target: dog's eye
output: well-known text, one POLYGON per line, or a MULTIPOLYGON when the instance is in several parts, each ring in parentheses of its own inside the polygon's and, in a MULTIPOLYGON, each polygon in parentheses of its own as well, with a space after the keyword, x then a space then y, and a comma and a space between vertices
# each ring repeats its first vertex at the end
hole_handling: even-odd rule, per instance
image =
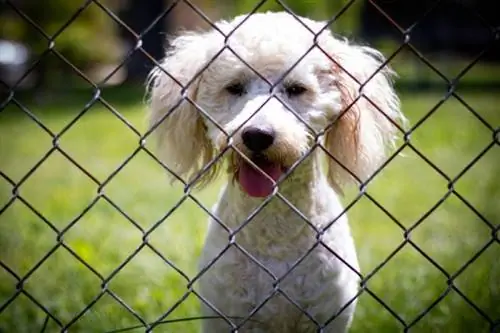
POLYGON ((231 94, 231 95, 240 96, 244 94, 245 92, 245 88, 243 84, 238 82, 234 83, 233 83, 225 87, 225 90, 231 94))
POLYGON ((297 84, 294 84, 287 86, 285 89, 286 94, 291 97, 297 96, 301 95, 307 91, 307 90, 304 86, 297 84))

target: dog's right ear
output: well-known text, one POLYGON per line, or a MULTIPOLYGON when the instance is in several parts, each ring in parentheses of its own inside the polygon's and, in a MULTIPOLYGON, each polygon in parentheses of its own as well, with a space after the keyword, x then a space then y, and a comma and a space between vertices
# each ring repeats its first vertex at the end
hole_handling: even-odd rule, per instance
MULTIPOLYGON (((198 88, 200 72, 210 59, 206 35, 195 33, 186 33, 172 40, 165 57, 158 66, 151 71, 148 78, 148 85, 150 112, 150 128, 158 144, 160 160, 173 172, 187 181, 195 177, 202 167, 211 161, 214 155, 214 148, 206 133, 206 127, 203 121, 201 112, 195 107, 191 101, 196 102, 196 93, 198 88)), ((209 179, 214 177, 216 165, 196 184, 207 183, 209 179)))

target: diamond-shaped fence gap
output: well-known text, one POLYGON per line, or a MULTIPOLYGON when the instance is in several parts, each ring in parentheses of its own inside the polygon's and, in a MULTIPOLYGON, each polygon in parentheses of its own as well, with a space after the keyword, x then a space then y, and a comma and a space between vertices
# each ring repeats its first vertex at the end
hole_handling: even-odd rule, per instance
MULTIPOLYGON (((39 166, 25 181, 19 188, 20 195, 35 209, 59 229, 63 228, 86 208, 95 197, 97 187, 96 183, 59 152, 55 152, 46 159, 39 166)), ((36 142, 32 142, 31 145, 36 145, 36 142)), ((32 237, 37 237, 34 233, 32 237)))
MULTIPOLYGON (((27 115, 17 106, 12 103, 0 113, 0 121, 3 125, 0 134, 0 170, 4 173, 11 179, 16 182, 22 179, 25 174, 29 172, 31 168, 35 166, 52 147, 52 137, 27 115)), ((3 183, 3 177, 0 177, 3 183)))
MULTIPOLYGON (((48 315, 36 304, 25 295, 21 293, 15 298, 11 304, 0 313, 0 332, 9 332, 14 326, 17 332, 32 332, 35 327, 41 330, 48 315), (29 318, 29 320, 19 320, 22 318, 29 318)), ((47 324, 48 328, 52 328, 48 332, 60 331, 60 326, 51 319, 47 324)), ((54 313, 52 314, 57 316, 58 316, 54 313)))
MULTIPOLYGON (((439 91, 428 93, 421 93, 417 92, 410 94, 400 94, 402 113, 403 111, 408 121, 407 127, 405 131, 410 142, 413 143, 414 139, 413 132, 429 118, 433 116, 444 104, 449 97, 450 96, 444 94, 445 88, 443 91, 439 91), (410 107, 406 107, 407 104, 410 107)), ((398 90, 397 82, 400 80, 396 80, 396 90, 398 90)), ((396 58, 401 55, 399 53, 396 58)), ((407 68, 408 66, 402 66, 407 68)))
MULTIPOLYGON (((197 260, 201 253, 203 243, 207 229, 209 216, 199 205, 188 198, 165 220, 148 236, 148 243, 153 247, 185 274, 192 278, 198 269, 197 260)), ((195 196, 200 198, 200 202, 206 202, 208 198, 212 198, 212 202, 217 196, 216 187, 209 187, 200 194, 196 193, 195 196)), ((168 196, 162 197, 163 201, 168 200, 168 196)), ((164 204, 159 204, 158 207, 164 206, 168 207, 164 204)))
MULTIPOLYGON (((361 273, 367 274, 375 269, 400 245, 403 240, 403 230, 384 212, 366 197, 362 197, 358 202, 349 209, 348 216, 357 248, 361 269, 361 273)), ((376 190, 372 191, 371 186, 367 191, 377 199, 376 190)))
MULTIPOLYGON (((118 172, 110 178, 108 183, 102 188, 103 193, 115 204, 140 226, 145 229, 148 229, 163 218, 167 211, 176 205, 183 196, 183 187, 178 180, 171 186, 170 181, 169 172, 144 150, 140 150, 136 155, 120 168, 118 172), (134 188, 134 191, 124 190, 134 188)), ((170 223, 170 218, 168 218, 166 224, 170 223)), ((151 147, 147 151, 154 151, 151 147)), ((180 209, 183 209, 182 204, 180 209)))
POLYGON ((454 284, 464 297, 474 304, 490 318, 494 320, 500 319, 500 284, 497 282, 500 281, 500 265, 497 260, 500 256, 500 244, 497 242, 493 242, 478 256, 471 262, 466 264, 464 269, 454 280, 454 284))
POLYGON ((411 238, 418 247, 429 256, 446 271, 450 273, 457 270, 466 263, 469 258, 483 247, 491 238, 491 229, 472 211, 456 196, 451 195, 411 232, 411 238))
POLYGON ((409 244, 406 244, 375 274, 366 283, 368 289, 378 297, 407 323, 413 320, 435 302, 447 288, 445 275, 409 244))
POLYGON ((17 274, 21 276, 25 274, 47 253, 55 246, 56 234, 45 222, 30 209, 20 201, 16 199, 0 216, 0 260, 17 274))
MULTIPOLYGON (((383 207, 404 227, 409 228, 435 205, 440 200, 446 195, 448 191, 447 187, 448 183, 444 178, 416 153, 408 147, 402 150, 400 155, 396 156, 373 180, 370 184, 367 191, 379 205, 383 207), (395 186, 395 184, 405 184, 401 186, 395 186)), ((416 139, 412 136, 411 142, 419 142, 417 137, 416 139)), ((365 221, 360 220, 361 231, 365 221)), ((357 218, 351 218, 353 222, 357 218)))
MULTIPOLYGON (((183 287, 173 288, 169 286, 183 286, 187 285, 186 279, 167 263, 151 249, 145 246, 127 263, 113 276, 108 285, 110 290, 135 311, 140 316, 147 322, 153 321, 171 308, 187 291, 183 287)), ((176 309, 178 317, 188 317, 197 315, 198 305, 195 297, 190 296, 176 309)))
MULTIPOLYGON (((59 147, 87 171, 100 181, 103 181, 114 171, 137 149, 139 137, 125 124, 104 106, 97 102, 89 109, 65 132, 61 136, 59 142, 59 147), (118 140, 109 140, 111 136, 118 140)), ((139 110, 135 110, 134 114, 131 110, 130 114, 133 118, 139 110)))
MULTIPOLYGON (((89 311, 84 314, 75 324, 70 327, 70 331, 84 331, 91 327, 95 330, 101 332, 112 331, 119 328, 124 328, 136 326, 144 327, 141 321, 137 318, 121 304, 108 294, 106 293, 91 307, 89 311), (109 312, 113 314, 113 316, 108 316, 109 312)), ((137 330, 132 330, 129 332, 140 332, 137 330)), ((139 331, 144 332, 144 328, 139 331)))
MULTIPOLYGON (((418 56, 415 53, 411 46, 406 45, 390 64, 393 69, 397 72, 399 78, 396 82, 396 87, 399 82, 409 84, 416 88, 425 88, 431 86, 435 89, 432 91, 440 91, 445 92, 448 88, 448 83, 452 78, 445 74, 438 71, 434 64, 435 60, 427 59, 423 60, 418 56)), ((398 39, 398 46, 403 42, 401 38, 401 43, 398 39)), ((429 108, 422 110, 429 111, 429 108)), ((385 51, 384 54, 388 54, 385 51)), ((415 124, 412 121, 411 124, 415 124)))
POLYGON ((448 98, 436 111, 433 115, 412 132, 413 146, 429 159, 441 170, 450 177, 456 175, 476 156, 492 141, 492 132, 483 124, 460 102, 454 98, 448 98), (441 125, 446 122, 453 122, 455 126, 444 127, 441 125), (426 133, 437 133, 431 137, 426 133))
POLYGON ((111 205, 103 199, 100 199, 65 233, 63 238, 66 245, 73 251, 83 260, 103 276, 107 276, 141 245, 142 241, 142 233, 111 205), (119 248, 115 245, 119 243, 119 248))
POLYGON ((490 324, 487 319, 482 316, 467 302, 456 292, 452 290, 434 307, 411 327, 410 332, 437 332, 441 331, 452 332, 489 332, 490 324))
MULTIPOLYGON (((117 205, 122 209, 137 223, 145 229, 149 229, 158 223, 169 223, 172 218, 164 216, 179 203, 183 197, 183 186, 178 180, 171 184, 170 173, 145 150, 141 150, 126 164, 109 181, 103 188, 104 193, 117 205), (131 186, 137 189, 133 192, 125 191, 122 190, 131 186), (142 176, 137 177, 138 173, 142 176)), ((184 210, 182 202, 179 207, 174 210, 184 210)), ((149 152, 152 152, 152 148, 147 148, 149 152)))
POLYGON ((82 311, 100 292, 100 279, 91 271, 69 252, 65 249, 60 247, 48 257, 29 277, 24 283, 24 290, 31 295, 45 307, 49 311, 61 320, 62 324, 66 324, 82 311), (82 291, 78 293, 73 293, 74 289, 82 291), (72 297, 66 297, 66 295, 72 295, 72 297))

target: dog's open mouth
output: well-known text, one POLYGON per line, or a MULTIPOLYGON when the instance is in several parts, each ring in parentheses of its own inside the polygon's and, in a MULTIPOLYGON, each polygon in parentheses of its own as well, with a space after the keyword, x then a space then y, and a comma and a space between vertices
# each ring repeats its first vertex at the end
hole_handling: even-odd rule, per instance
POLYGON ((239 165, 238 178, 239 182, 244 191, 249 195, 253 197, 265 197, 271 194, 274 188, 274 183, 279 179, 283 172, 283 167, 279 164, 271 161, 261 156, 255 156, 250 160, 261 169, 259 170, 244 160, 242 159, 240 166, 239 165))

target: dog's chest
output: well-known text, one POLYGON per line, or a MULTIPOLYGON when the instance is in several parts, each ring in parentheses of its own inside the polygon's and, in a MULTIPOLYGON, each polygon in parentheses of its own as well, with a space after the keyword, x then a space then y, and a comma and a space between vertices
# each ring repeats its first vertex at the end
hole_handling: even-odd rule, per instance
MULTIPOLYGON (((317 327, 310 317, 324 324, 353 297, 357 288, 357 277, 336 255, 351 263, 352 267, 357 267, 354 248, 345 217, 338 220, 323 236, 319 243, 316 231, 311 227, 294 211, 280 201, 272 202, 252 218, 248 223, 244 223, 252 210, 247 207, 242 211, 241 204, 229 206, 230 201, 223 197, 215 210, 215 215, 230 226, 232 230, 239 229, 235 236, 233 245, 228 238, 228 232, 217 223, 211 222, 202 255, 200 269, 204 271, 199 280, 202 298, 218 310, 205 308, 204 313, 211 315, 223 314, 234 319, 236 323, 245 322, 242 332, 270 332, 295 333, 315 332, 317 327), (243 320, 251 315, 250 320, 243 320)), ((337 210, 335 197, 329 197, 328 201, 332 203, 333 207, 322 205, 323 210, 314 209, 315 205, 309 205, 301 210, 315 226, 323 225, 336 216, 335 212, 323 211, 327 208, 337 210)), ((221 332, 230 327, 219 328, 212 322, 215 328, 207 332, 221 332)), ((344 311, 344 325, 349 313, 344 311)), ((339 326, 335 324, 329 326, 334 328, 339 326)))
POLYGON ((252 318, 245 326, 250 328, 253 324, 252 320, 265 323, 266 331, 287 332, 297 327, 315 325, 302 310, 307 311, 309 315, 318 315, 317 310, 319 304, 325 311, 334 311, 340 298, 336 293, 341 293, 337 281, 339 272, 326 259, 320 251, 314 250, 306 255, 301 261, 299 257, 289 261, 272 259, 255 256, 251 257, 236 247, 230 249, 207 271, 201 282, 206 285, 205 293, 211 303, 227 315, 240 318, 256 311, 252 318))

